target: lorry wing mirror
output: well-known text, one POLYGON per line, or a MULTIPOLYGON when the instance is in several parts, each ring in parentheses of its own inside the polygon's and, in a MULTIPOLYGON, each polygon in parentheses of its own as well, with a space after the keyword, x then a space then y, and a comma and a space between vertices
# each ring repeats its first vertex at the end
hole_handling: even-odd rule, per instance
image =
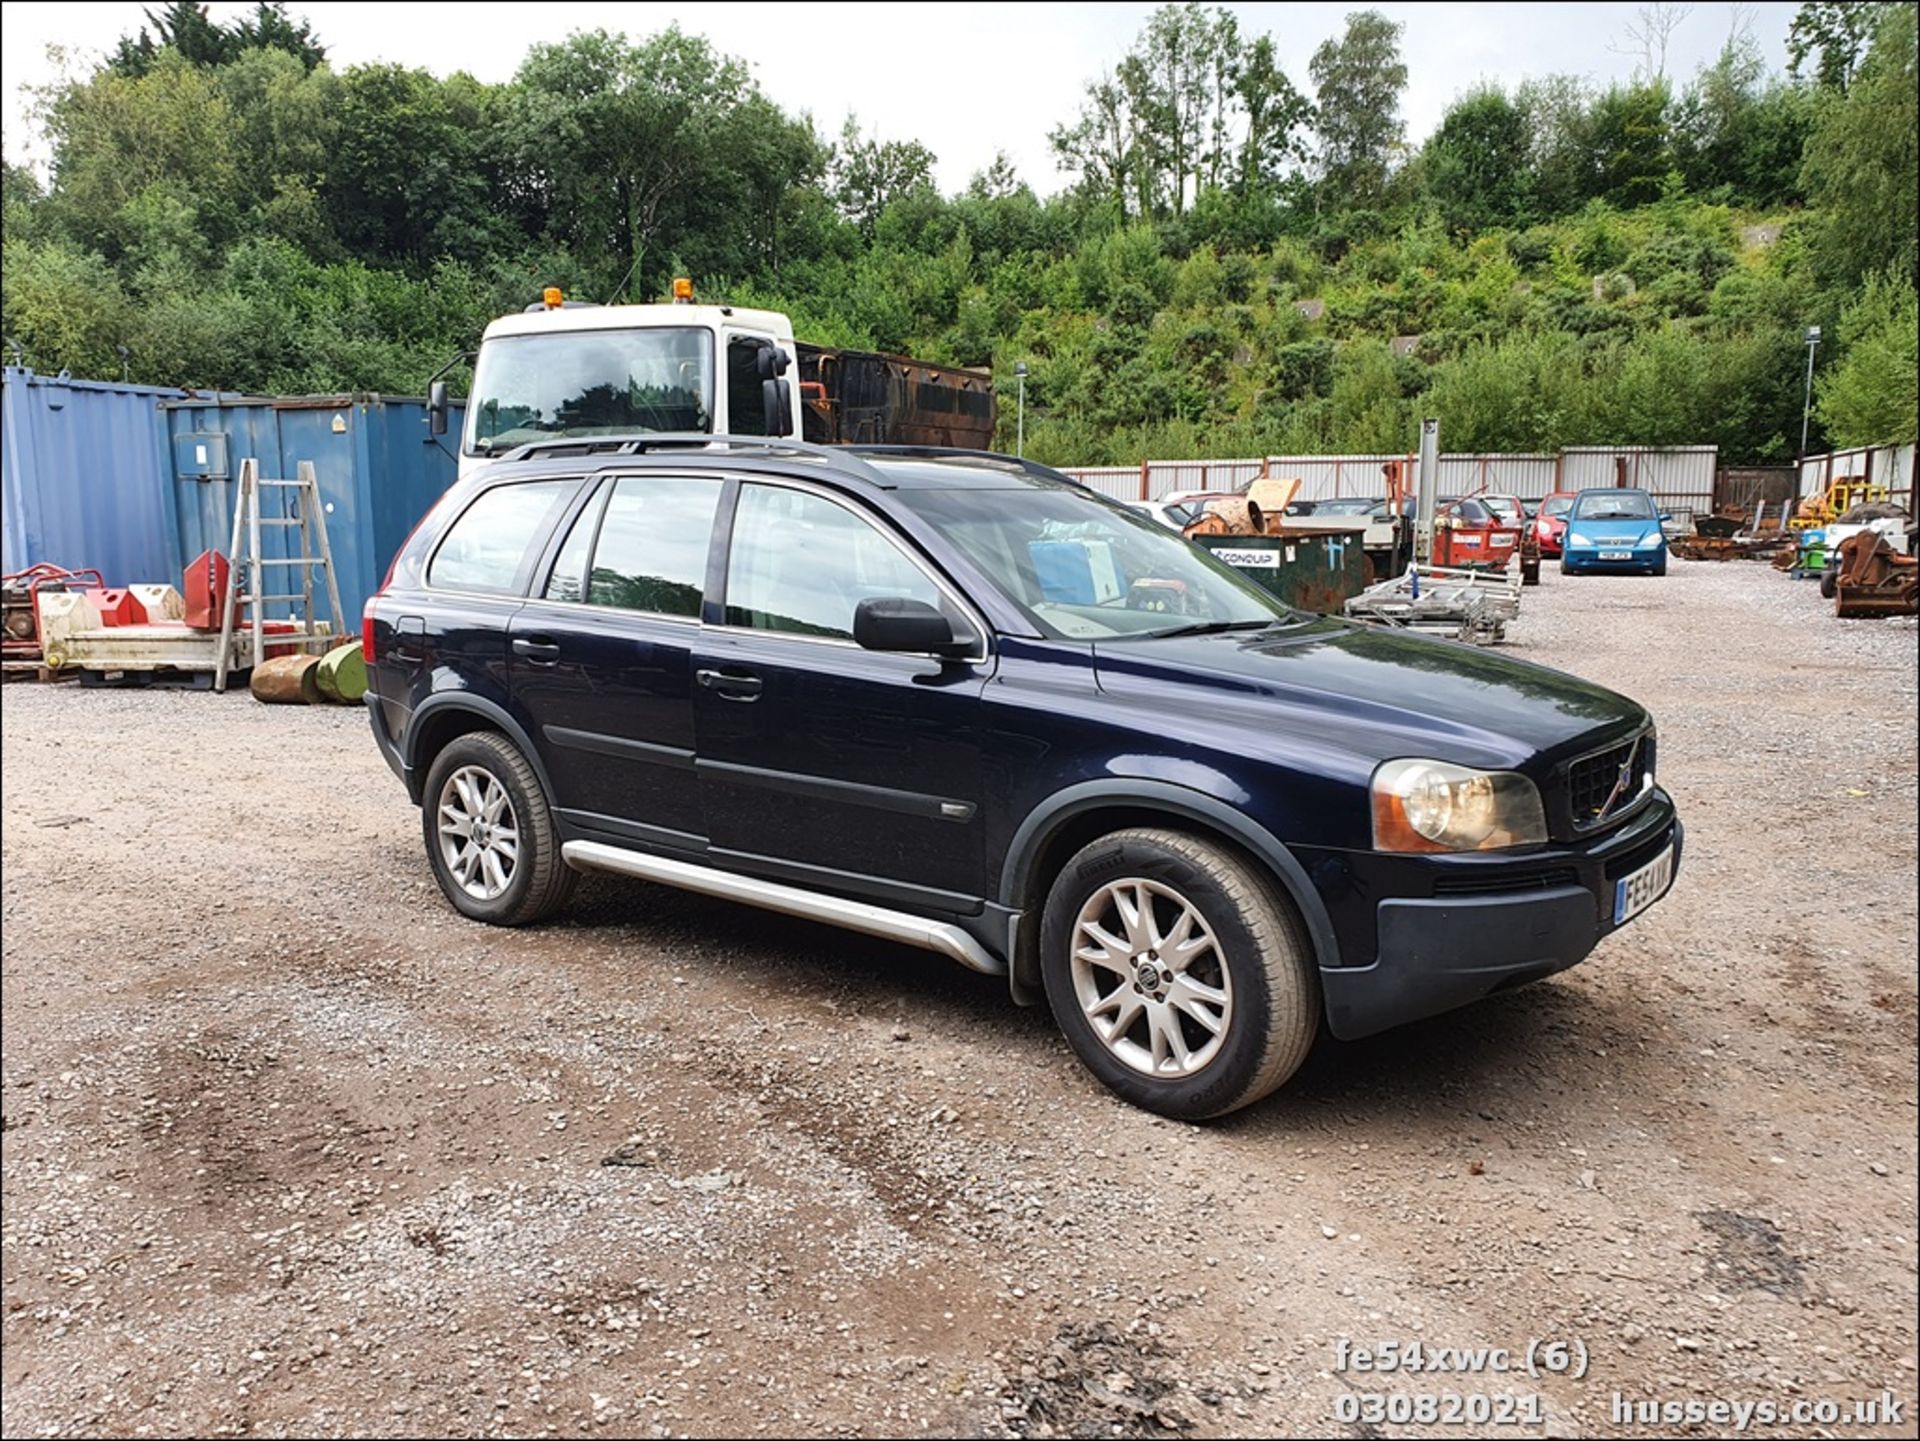
POLYGON ((789 382, 783 378, 771 378, 762 380, 764 434, 771 437, 783 437, 793 434, 791 388, 789 382))
POLYGON ((448 384, 444 381, 435 380, 430 384, 427 405, 427 416, 430 434, 436 436, 445 434, 448 426, 449 410, 448 384))
POLYGON ((763 344, 758 347, 756 362, 759 375, 763 380, 783 376, 789 367, 789 357, 778 346, 771 344, 763 344))

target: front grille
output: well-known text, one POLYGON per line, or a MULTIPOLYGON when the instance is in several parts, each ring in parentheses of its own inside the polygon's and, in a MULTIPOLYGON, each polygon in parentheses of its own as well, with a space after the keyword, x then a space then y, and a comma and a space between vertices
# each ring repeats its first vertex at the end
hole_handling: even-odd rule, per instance
POLYGON ((1652 839, 1635 848, 1632 852, 1609 861, 1605 868, 1605 878, 1610 883, 1639 870, 1673 843, 1673 829, 1669 826, 1652 839))
POLYGON ((1652 774, 1654 740, 1651 732, 1633 740, 1573 761, 1567 772, 1567 801, 1571 820, 1576 829, 1587 830, 1624 811, 1640 796, 1647 777, 1652 774), (1625 783, 1620 782, 1623 764, 1626 768, 1625 783))
POLYGON ((1469 874, 1454 876, 1441 876, 1433 882, 1434 895, 1475 894, 1537 890, 1579 884, 1578 872, 1572 867, 1551 867, 1519 872, 1491 872, 1484 876, 1469 874))

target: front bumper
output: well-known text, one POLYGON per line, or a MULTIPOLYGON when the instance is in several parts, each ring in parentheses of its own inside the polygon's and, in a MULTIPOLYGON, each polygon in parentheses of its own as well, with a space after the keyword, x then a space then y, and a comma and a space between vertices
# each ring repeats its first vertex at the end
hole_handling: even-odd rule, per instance
POLYGON ((1469 867, 1405 857, 1348 858, 1352 869, 1351 893, 1332 909, 1344 953, 1360 952, 1371 938, 1370 964, 1320 968, 1329 1029, 1341 1040, 1353 1040, 1449 1010, 1577 965, 1613 930, 1614 884, 1672 846, 1677 879, 1685 831, 1663 791, 1631 821, 1587 850, 1556 849, 1498 861, 1473 857, 1469 867))
MULTIPOLYGON (((1569 570, 1602 573, 1630 573, 1650 571, 1664 566, 1669 553, 1665 544, 1649 549, 1629 548, 1632 552, 1627 560, 1601 560, 1601 547, 1564 547, 1562 551, 1562 565, 1569 570)), ((1605 547, 1610 553, 1623 547, 1605 547)))

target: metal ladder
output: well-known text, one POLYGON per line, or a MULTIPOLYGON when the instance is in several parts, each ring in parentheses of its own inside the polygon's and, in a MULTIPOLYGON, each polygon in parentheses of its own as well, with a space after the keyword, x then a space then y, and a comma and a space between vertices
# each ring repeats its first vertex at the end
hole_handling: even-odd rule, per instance
POLYGON ((314 465, 309 461, 298 462, 296 479, 262 479, 257 459, 242 460, 235 503, 230 556, 234 557, 224 602, 214 689, 221 693, 226 686, 239 607, 251 606, 246 626, 251 635, 251 665, 256 668, 263 663, 266 647, 332 645, 344 636, 344 620, 314 465), (271 558, 262 553, 262 529, 298 527, 298 554, 271 558), (288 633, 267 633, 265 609, 268 604, 300 602, 296 628, 288 633), (322 570, 334 628, 329 632, 316 627, 314 568, 322 570), (269 593, 266 578, 269 568, 297 567, 300 589, 269 593), (262 491, 277 490, 285 497, 283 504, 263 515, 262 491), (241 560, 243 533, 249 548, 241 560))

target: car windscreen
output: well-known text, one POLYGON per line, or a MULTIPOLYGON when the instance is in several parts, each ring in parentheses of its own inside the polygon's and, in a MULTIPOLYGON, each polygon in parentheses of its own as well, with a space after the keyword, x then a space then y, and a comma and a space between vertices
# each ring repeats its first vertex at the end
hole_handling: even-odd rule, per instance
POLYGON ((1550 517, 1556 517, 1566 514, 1571 506, 1573 497, 1564 495, 1551 495, 1542 501, 1539 508, 1539 514, 1550 517))
POLYGON ((1197 629, 1254 628, 1305 618, 1203 550, 1142 516, 1085 492, 1041 489, 900 489, 896 498, 926 519, 965 554, 1043 633, 1058 639, 1101 640, 1144 638, 1197 629))
POLYGON ((627 330, 589 330, 500 337, 485 342, 477 364, 470 408, 469 454, 498 454, 535 441, 644 432, 708 432, 711 428, 712 335, 700 328, 674 327, 627 330))
POLYGON ((1625 490, 1613 491, 1603 490, 1583 493, 1575 500, 1571 518, 1582 520, 1652 520, 1656 513, 1648 496, 1641 492, 1625 490))
POLYGON ((1317 515, 1364 515, 1370 513, 1383 502, 1376 499, 1354 497, 1323 501, 1317 503, 1313 513, 1317 515))
POLYGON ((1518 500, 1510 497, 1498 497, 1490 496, 1484 498, 1483 504, 1503 520, 1514 521, 1524 517, 1524 508, 1518 500))

